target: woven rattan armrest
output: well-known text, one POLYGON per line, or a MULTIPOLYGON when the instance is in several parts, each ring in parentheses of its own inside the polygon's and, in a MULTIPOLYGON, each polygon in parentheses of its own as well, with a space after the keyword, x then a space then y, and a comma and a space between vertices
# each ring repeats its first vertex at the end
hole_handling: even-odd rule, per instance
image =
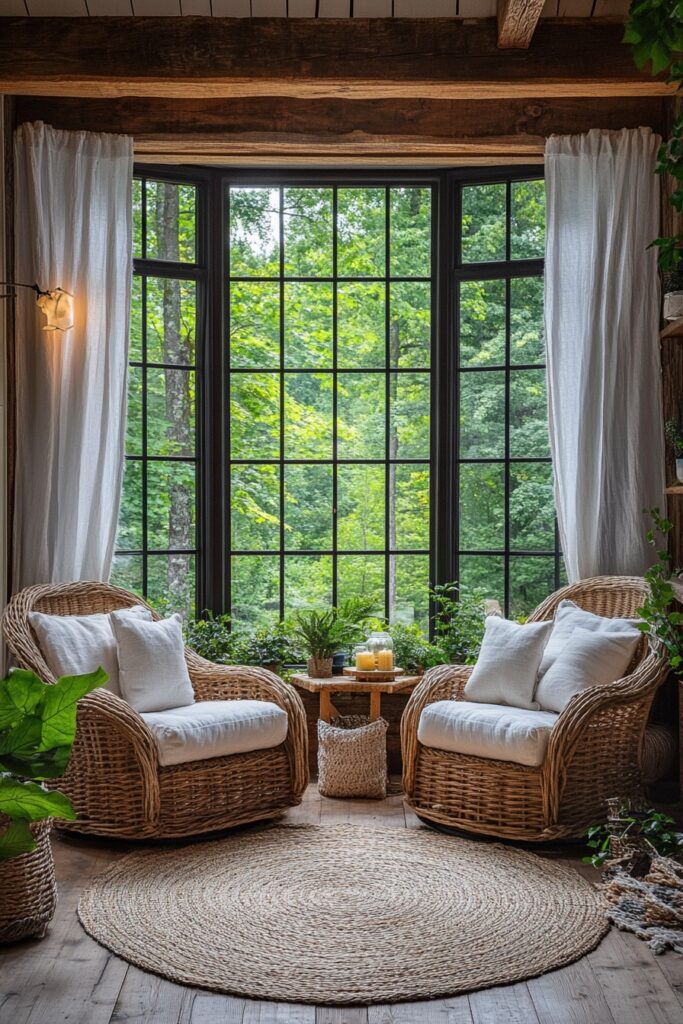
POLYGON ((401 720, 401 738, 403 765, 403 784, 405 792, 410 796, 414 785, 416 759, 418 746, 417 731, 421 714, 426 706, 439 700, 462 700, 465 685, 472 671, 473 666, 451 665, 441 665, 428 670, 421 681, 415 688, 407 704, 401 720))
POLYGON ((197 701, 247 699, 269 701, 283 709, 288 714, 288 731, 285 745, 290 761, 294 793, 301 795, 309 783, 308 757, 308 732, 304 706, 295 688, 267 669, 257 667, 216 665, 188 650, 188 666, 197 701))

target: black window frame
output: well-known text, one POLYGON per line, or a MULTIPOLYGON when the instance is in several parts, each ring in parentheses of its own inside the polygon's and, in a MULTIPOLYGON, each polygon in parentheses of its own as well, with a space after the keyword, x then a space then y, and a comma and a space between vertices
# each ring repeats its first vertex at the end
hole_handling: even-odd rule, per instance
MULTIPOLYGON (((509 456, 509 288, 506 305, 506 447, 504 459, 463 460, 459 456, 459 400, 458 289, 461 281, 536 276, 543 273, 543 260, 510 260, 509 243, 506 262, 464 263, 460 260, 461 190, 465 186, 543 178, 542 165, 526 165, 428 170, 355 171, 351 170, 288 170, 135 165, 135 178, 192 185, 197 189, 197 247, 195 264, 170 264, 165 261, 134 259, 134 274, 162 277, 192 278, 197 281, 196 396, 196 609, 222 614, 230 611, 230 502, 228 417, 229 391, 227 272, 229 226, 223 223, 225 191, 231 186, 253 187, 282 186, 428 187, 432 189, 432 348, 430 366, 430 585, 447 584, 459 578, 459 540, 459 467, 465 461, 505 463, 505 547, 475 553, 503 556, 505 576, 505 612, 509 609, 510 559, 526 553, 510 547, 508 504, 510 489, 510 466, 517 462, 549 462, 549 458, 517 458, 509 456)), ((528 556, 555 557, 555 587, 560 586, 562 565, 556 525, 554 551, 529 551, 528 556)), ((377 460, 337 460, 335 449, 330 464, 348 461, 354 464, 377 460)), ((389 282, 389 245, 383 282, 389 282)), ((278 460, 270 460, 280 466, 282 487, 283 446, 278 460)), ((143 554, 144 562, 151 552, 125 551, 116 554, 143 554)), ((284 572, 280 572, 280 598, 283 602, 284 572)), ((357 552, 361 555, 385 555, 385 551, 357 552)), ((387 362, 384 372, 388 383, 391 370, 387 362)), ((385 601, 390 582, 385 572, 385 601)), ((280 544, 281 571, 284 544, 280 544)), ((151 459, 143 449, 142 460, 151 459)))

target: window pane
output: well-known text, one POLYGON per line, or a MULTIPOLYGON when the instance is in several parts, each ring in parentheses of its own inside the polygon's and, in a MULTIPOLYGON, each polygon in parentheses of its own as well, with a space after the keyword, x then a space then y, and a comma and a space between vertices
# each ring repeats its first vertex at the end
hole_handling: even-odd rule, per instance
POLYGON ((332 465, 286 465, 285 471, 285 546, 287 550, 307 550, 330 549, 332 545, 332 465))
POLYGON ((503 365, 505 361, 506 299, 506 282, 501 279, 486 281, 463 281, 460 286, 460 364, 464 366, 503 365))
POLYGON ((234 276, 251 276, 276 277, 279 272, 280 252, 279 231, 280 189, 256 188, 231 188, 229 213, 230 233, 230 273, 234 276))
POLYGON ((338 580, 338 599, 339 603, 351 597, 359 596, 372 598, 375 603, 373 614, 384 618, 385 555, 343 555, 338 558, 337 568, 338 580))
POLYGON ((142 361, 142 333, 143 335, 142 324, 143 317, 142 315, 143 305, 142 301, 143 283, 143 279, 137 275, 133 277, 132 284, 130 322, 130 340, 129 357, 130 361, 142 361))
POLYGON ((196 615, 196 559, 194 555, 185 554, 175 555, 150 555, 148 559, 148 599, 162 615, 178 612, 186 620, 196 615))
POLYGON ((143 560, 141 555, 127 555, 118 553, 114 556, 110 580, 113 585, 121 587, 139 595, 143 596, 143 560))
POLYGON ((505 377, 502 371, 486 371, 460 374, 460 457, 465 458, 503 457, 505 450, 505 377))
POLYGON ((285 379, 285 457, 289 459, 309 458, 328 459, 332 457, 332 411, 333 379, 330 373, 302 373, 287 375, 285 379))
POLYGON ((501 463, 477 463, 460 465, 460 489, 459 498, 460 520, 460 548, 466 550, 481 550, 502 549, 504 544, 505 497, 504 467, 501 463))
POLYGON ((462 192, 462 263, 500 261, 506 258, 506 185, 501 183, 463 187, 462 192))
POLYGON ((487 599, 497 600, 503 609, 505 599, 504 588, 504 555, 489 556, 475 555, 461 555, 459 559, 461 586, 470 591, 478 591, 487 599))
POLYGON ((277 368, 280 363, 280 291, 278 282, 233 282, 230 289, 230 363, 232 367, 277 368))
POLYGON ((510 617, 528 616, 555 588, 554 565, 554 557, 512 556, 510 560, 510 617))
POLYGON ((285 285, 285 365, 294 368, 331 368, 333 363, 332 350, 333 324, 333 289, 330 283, 313 283, 291 282, 285 285))
POLYGON ((148 542, 151 549, 182 549, 195 547, 195 464, 176 462, 148 462, 147 467, 148 493, 148 542))
POLYGON ((339 374, 337 386, 338 430, 338 457, 346 459, 361 458, 384 459, 385 451, 385 375, 380 373, 354 374, 339 374))
POLYGON ((386 267, 385 222, 385 190, 381 188, 339 188, 338 193, 338 275, 345 277, 384 277, 386 267))
POLYGON ((280 525, 279 510, 280 488, 280 468, 273 465, 238 465, 232 467, 231 477, 230 508, 232 531, 231 542, 233 549, 260 550, 278 550, 280 546, 280 525))
POLYGON ((385 467, 381 465, 339 465, 337 471, 338 476, 337 513, 337 542, 340 550, 360 550, 383 549, 385 542, 385 467))
POLYGON ((146 278, 147 316, 147 361, 187 365, 193 365, 195 361, 195 349, 197 322, 196 286, 194 282, 167 278, 146 278))
POLYGON ((513 463, 510 468, 510 541, 513 548, 525 550, 555 550, 555 522, 552 467, 549 463, 513 463))
POLYGON ((143 511, 142 488, 142 462, 133 460, 126 460, 124 466, 124 477, 117 531, 116 548, 120 550, 141 550, 143 546, 143 511))
POLYGON ((544 309, 543 294, 544 286, 542 277, 512 279, 510 283, 511 306, 510 315, 510 327, 511 335, 510 354, 512 363, 543 364, 545 360, 544 339, 544 309))
POLYGON ((230 423, 232 457, 258 459, 280 457, 280 395, 279 378, 277 374, 244 374, 231 374, 230 423))
POLYGON ((390 557, 390 617, 392 621, 399 621, 407 623, 416 622, 427 632, 429 625, 429 557, 425 555, 395 555, 390 557))
POLYGON ((430 396, 430 376, 425 373, 391 373, 391 426, 390 453, 393 458, 407 458, 428 459, 430 451, 429 420, 430 396))
POLYGON ((545 231, 545 187, 543 179, 538 180, 515 182, 511 183, 511 259, 530 259, 544 257, 545 231))
POLYGON ((147 454, 158 455, 193 456, 195 452, 195 371, 159 369, 151 366, 147 371, 147 454))
POLYGON ((545 457, 549 455, 545 370, 520 370, 512 373, 510 381, 510 454, 515 457, 545 457))
POLYGON ((142 455, 142 415, 143 393, 143 371, 141 367, 129 367, 128 374, 128 400, 125 449, 127 454, 142 455))
POLYGON ((310 277, 332 276, 332 188, 285 188, 284 193, 283 210, 284 232, 284 271, 286 275, 310 277))
POLYGON ((318 556, 298 556, 290 555, 285 558, 285 614, 289 615, 301 608, 318 608, 332 604, 332 559, 330 555, 318 556))
POLYGON ((279 617, 279 585, 280 561, 278 556, 232 556, 231 561, 231 611, 233 627, 257 627, 271 623, 279 617))
POLYGON ((431 276, 431 190, 427 188, 406 187, 390 189, 391 245, 391 275, 400 277, 431 276))
POLYGON ((430 525, 429 466, 395 465, 390 468, 390 528, 391 547, 399 549, 429 549, 430 525), (391 522, 392 513, 395 522, 391 522))
POLYGON ((194 263, 196 259, 196 188, 192 185, 153 181, 147 181, 146 188, 147 232, 145 258, 173 262, 194 263))
POLYGON ((431 285, 426 282, 399 282, 391 284, 390 364, 392 368, 429 367, 431 346, 431 285))
POLYGON ((386 366, 386 324, 385 285, 380 283, 342 282, 338 285, 337 302, 338 332, 338 366, 342 368, 377 368, 386 366))

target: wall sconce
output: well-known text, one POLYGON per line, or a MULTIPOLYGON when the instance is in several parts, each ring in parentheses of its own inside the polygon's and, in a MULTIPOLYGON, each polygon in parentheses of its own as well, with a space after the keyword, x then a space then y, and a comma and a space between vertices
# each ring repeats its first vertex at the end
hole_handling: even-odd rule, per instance
MULTIPOLYGON (((43 290, 36 284, 27 284, 6 281, 0 283, 13 288, 20 287, 29 288, 36 292, 36 300, 37 304, 46 318, 46 322, 41 329, 46 332, 67 331, 74 327, 73 312, 73 295, 60 288, 49 290, 43 290)), ((0 298, 14 298, 17 294, 13 291, 0 294, 0 298)))

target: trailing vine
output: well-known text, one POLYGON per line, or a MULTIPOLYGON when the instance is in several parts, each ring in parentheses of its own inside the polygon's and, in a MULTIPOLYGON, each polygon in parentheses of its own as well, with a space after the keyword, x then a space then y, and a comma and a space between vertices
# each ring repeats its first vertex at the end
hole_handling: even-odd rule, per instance
MULTIPOLYGON (((640 70, 649 64, 652 76, 668 72, 667 81, 676 84, 679 91, 683 86, 683 0, 632 0, 623 41, 631 45, 635 64, 640 70)), ((677 183, 669 198, 672 206, 679 214, 683 212, 683 109, 674 119, 669 139, 663 143, 658 152, 656 173, 670 175, 677 183)), ((659 269, 666 272, 677 270, 683 259, 683 233, 679 232, 670 236, 657 238, 652 243, 658 250, 659 269)))

